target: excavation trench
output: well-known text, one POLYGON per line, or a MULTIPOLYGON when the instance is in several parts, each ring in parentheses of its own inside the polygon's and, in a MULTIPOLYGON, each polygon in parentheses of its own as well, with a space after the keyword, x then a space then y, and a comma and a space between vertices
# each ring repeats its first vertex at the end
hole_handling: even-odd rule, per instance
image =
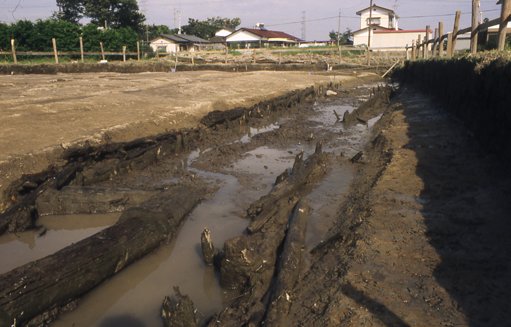
MULTIPOLYGON (((322 143, 325 154, 324 174, 311 181, 299 194, 310 206, 305 245, 308 251, 325 240, 347 193, 357 162, 363 162, 362 150, 369 137, 372 124, 380 118, 377 110, 362 110, 357 115, 345 115, 361 105, 373 92, 375 85, 365 85, 357 88, 339 91, 341 96, 324 98, 316 103, 312 94, 282 110, 271 110, 270 106, 253 108, 247 118, 247 112, 233 111, 227 115, 213 114, 202 119, 208 130, 184 131, 166 144, 167 139, 145 140, 146 149, 130 158, 130 151, 137 151, 135 146, 101 150, 79 149, 69 154, 70 162, 75 164, 73 173, 60 172, 56 177, 73 176, 67 184, 59 188, 49 187, 40 189, 33 203, 40 216, 36 224, 40 229, 5 235, 0 238, 0 253, 17 253, 2 268, 0 280, 26 268, 25 264, 45 257, 71 245, 78 246, 93 234, 100 235, 132 218, 129 208, 146 208, 164 194, 171 198, 173 189, 185 185, 202 202, 188 205, 192 209, 183 223, 177 222, 175 236, 154 251, 115 273, 91 291, 74 294, 69 300, 79 299, 78 304, 63 300, 47 308, 53 310, 32 320, 34 325, 50 323, 54 326, 152 326, 161 324, 160 309, 163 298, 173 293, 172 288, 179 285, 181 293, 188 295, 197 307, 203 323, 232 302, 233 293, 220 288, 218 272, 204 264, 200 250, 200 234, 206 226, 211 230, 215 247, 221 249, 225 241, 243 234, 250 221, 246 217, 247 208, 274 188, 276 177, 293 167, 296 156, 303 152, 304 159, 314 154, 317 142, 322 143), (123 159, 115 156, 120 150, 125 152, 123 159), (346 123, 339 122, 337 116, 345 117, 346 123), (63 307, 73 311, 61 313, 63 307)), ((1 308, 19 321, 26 321, 18 312, 2 302, 1 308)), ((378 101, 372 101, 375 108, 382 109, 378 101)))

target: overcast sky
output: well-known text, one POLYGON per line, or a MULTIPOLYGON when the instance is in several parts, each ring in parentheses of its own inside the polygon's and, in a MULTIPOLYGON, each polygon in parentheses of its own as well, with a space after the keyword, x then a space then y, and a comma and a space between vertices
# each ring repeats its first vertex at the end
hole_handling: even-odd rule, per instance
MULTIPOLYGON (((349 28, 353 30, 359 29, 359 17, 355 14, 359 10, 369 6, 369 0, 226 0, 139 0, 139 6, 145 14, 149 24, 165 24, 175 28, 174 12, 178 9, 181 13, 181 21, 185 25, 189 17, 200 19, 215 16, 232 18, 241 17, 242 27, 252 27, 258 22, 265 23, 269 29, 285 31, 298 37, 302 36, 302 26, 300 22, 305 11, 306 21, 306 40, 323 40, 328 39, 328 33, 332 30, 337 30, 339 9, 341 12, 341 32, 349 28)), ((447 31, 452 29, 455 10, 462 10, 461 27, 468 27, 470 23, 471 0, 375 0, 375 4, 394 10, 400 16, 399 23, 400 28, 407 29, 425 28, 426 25, 437 26, 439 21, 443 21, 447 31)), ((21 19, 35 20, 49 17, 56 8, 54 0, 0 0, 0 22, 11 22, 21 19)), ((497 0, 481 0, 481 9, 483 13, 483 17, 496 18, 500 16, 500 5, 496 5, 497 0)))

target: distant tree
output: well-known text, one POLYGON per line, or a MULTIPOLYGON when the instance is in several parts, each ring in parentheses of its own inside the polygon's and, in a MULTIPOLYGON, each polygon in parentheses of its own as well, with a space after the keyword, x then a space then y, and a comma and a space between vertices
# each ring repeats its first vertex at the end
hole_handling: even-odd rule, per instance
POLYGON ((144 36, 143 39, 146 39, 146 37, 150 40, 151 40, 163 34, 175 34, 177 30, 173 29, 175 30, 170 29, 167 25, 153 25, 155 24, 146 26, 147 30, 147 31, 144 32, 144 36), (147 32, 147 35, 145 35, 145 32, 147 32))
POLYGON ((83 0, 57 0, 57 5, 59 9, 57 12, 54 12, 53 17, 58 19, 67 21, 73 23, 78 23, 83 16, 84 11, 83 0))
POLYGON ((91 18, 91 22, 107 28, 108 27, 129 27, 137 31, 141 31, 145 20, 144 16, 140 11, 136 0, 83 0, 84 4, 84 15, 91 18))
POLYGON ((193 35, 206 39, 213 37, 217 31, 223 28, 236 29, 241 23, 240 18, 233 18, 233 19, 217 17, 212 17, 202 21, 193 18, 189 18, 188 24, 182 27, 182 32, 186 34, 193 35))
POLYGON ((350 38, 352 33, 350 29, 348 27, 345 32, 338 34, 339 33, 333 30, 329 33, 330 40, 333 41, 337 42, 338 35, 340 37, 339 42, 340 40, 340 44, 345 44, 349 43, 350 38))
POLYGON ((6 51, 10 49, 11 29, 10 25, 4 23, 0 23, 0 51, 6 51))

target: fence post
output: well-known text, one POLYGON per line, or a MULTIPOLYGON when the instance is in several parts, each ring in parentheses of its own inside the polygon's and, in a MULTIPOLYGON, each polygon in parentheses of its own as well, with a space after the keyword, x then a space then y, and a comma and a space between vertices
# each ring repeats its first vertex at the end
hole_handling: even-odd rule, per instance
POLYGON ((126 62, 126 46, 123 46, 122 48, 123 62, 126 62))
POLYGON ((430 25, 427 25, 426 28, 425 46, 424 51, 424 58, 427 59, 428 59, 429 55, 429 45, 430 41, 429 36, 430 25))
POLYGON ((15 40, 13 39, 11 39, 11 47, 13 60, 14 64, 15 64, 19 63, 17 62, 17 58, 15 44, 15 40))
POLYGON ((498 50, 503 51, 505 48, 507 32, 507 24, 511 16, 511 0, 502 0, 501 15, 500 20, 499 33, 498 50))
POLYGON ((141 58, 140 53, 140 41, 137 41, 137 61, 140 61, 141 58))
POLYGON ((416 49, 417 58, 420 59, 421 57, 421 35, 419 33, 417 40, 416 45, 417 51, 416 49))
POLYGON ((444 53, 443 45, 443 41, 444 29, 443 22, 439 22, 439 57, 443 57, 444 53))
POLYGON ((479 24, 479 17, 480 0, 472 0, 472 16, 471 33, 470 46, 472 55, 477 53, 478 37, 478 33, 477 29, 479 24))
POLYGON ((415 61, 416 57, 416 49, 415 40, 412 40, 412 51, 411 58, 412 56, 411 60, 414 61, 415 61))
POLYGON ((194 58, 194 54, 192 51, 191 56, 191 61, 193 67, 195 64, 194 58))
POLYGON ((450 32, 447 37, 447 57, 452 59, 454 51, 453 50, 453 34, 454 33, 450 32))
POLYGON ((80 46, 81 62, 84 63, 84 52, 83 37, 80 36, 79 39, 80 46))
POLYGON ((460 18, 461 16, 461 11, 456 11, 455 20, 452 35, 452 52, 451 56, 454 56, 456 43, 458 33, 459 29, 460 18))
POLYGON ((57 64, 59 64, 59 60, 58 56, 57 47, 56 39, 54 38, 52 38, 52 42, 54 55, 56 65, 57 64))
POLYGON ((101 43, 100 41, 100 45, 102 60, 105 60, 104 46, 102 41, 101 43))
POLYGON ((434 36, 432 48, 432 57, 436 57, 437 56, 437 52, 438 36, 438 28, 435 28, 434 32, 434 36))

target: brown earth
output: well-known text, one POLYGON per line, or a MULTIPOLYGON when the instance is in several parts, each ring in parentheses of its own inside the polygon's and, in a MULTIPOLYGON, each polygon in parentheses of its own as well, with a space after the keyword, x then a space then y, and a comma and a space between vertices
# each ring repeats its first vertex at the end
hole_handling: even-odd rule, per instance
POLYGON ((470 133, 455 120, 426 98, 406 90, 397 100, 392 111, 386 114, 380 123, 381 131, 366 155, 367 163, 361 167, 350 196, 329 241, 315 250, 315 263, 295 289, 290 320, 296 326, 509 326, 509 317, 511 242, 509 236, 509 174, 503 164, 487 153, 487 149, 479 147, 470 133))
POLYGON ((98 145, 110 142, 126 141, 179 129, 196 127, 202 117, 212 110, 226 110, 238 107, 249 107, 264 100, 275 98, 299 89, 331 83, 347 83, 356 81, 360 77, 372 75, 368 73, 357 75, 351 71, 347 73, 267 72, 232 73, 204 71, 199 72, 122 74, 115 73, 0 76, 0 88, 2 95, 0 102, 0 192, 4 191, 8 184, 25 174, 43 171, 49 164, 59 164, 63 151, 73 145, 82 144, 98 145))

